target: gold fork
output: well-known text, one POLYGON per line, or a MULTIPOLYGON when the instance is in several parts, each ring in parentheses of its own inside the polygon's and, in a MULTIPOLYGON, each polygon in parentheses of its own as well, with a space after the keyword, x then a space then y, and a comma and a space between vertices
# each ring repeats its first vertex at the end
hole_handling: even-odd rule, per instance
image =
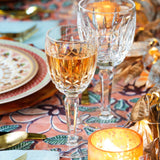
POLYGON ((5 36, 13 39, 20 42, 23 42, 29 38, 35 33, 39 30, 35 27, 37 26, 35 25, 26 30, 22 32, 14 33, 0 33, 0 36, 5 36))

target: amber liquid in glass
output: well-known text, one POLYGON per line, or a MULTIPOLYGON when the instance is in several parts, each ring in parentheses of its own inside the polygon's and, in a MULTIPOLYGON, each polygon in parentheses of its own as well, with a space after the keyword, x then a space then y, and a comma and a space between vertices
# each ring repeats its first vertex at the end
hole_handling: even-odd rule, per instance
POLYGON ((80 93, 87 87, 91 80, 94 74, 96 65, 95 65, 97 57, 97 53, 86 53, 88 54, 83 53, 79 54, 79 52, 72 50, 73 51, 66 54, 57 54, 47 53, 47 58, 49 66, 49 68, 52 79, 53 82, 60 91, 65 94, 78 94, 80 93))

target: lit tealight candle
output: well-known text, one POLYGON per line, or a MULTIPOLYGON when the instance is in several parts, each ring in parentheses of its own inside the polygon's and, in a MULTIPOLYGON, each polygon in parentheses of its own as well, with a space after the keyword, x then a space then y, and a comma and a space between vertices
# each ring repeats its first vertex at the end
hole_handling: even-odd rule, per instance
POLYGON ((130 129, 125 128, 121 128, 117 127, 118 128, 110 128, 97 131, 90 135, 89 139, 88 140, 88 160, 139 160, 139 157, 143 155, 143 141, 141 135, 140 135, 136 132, 130 129))

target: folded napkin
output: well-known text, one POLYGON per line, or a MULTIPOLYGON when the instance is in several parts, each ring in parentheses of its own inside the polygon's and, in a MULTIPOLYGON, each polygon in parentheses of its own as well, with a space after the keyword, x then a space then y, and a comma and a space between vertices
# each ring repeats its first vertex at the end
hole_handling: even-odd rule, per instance
POLYGON ((3 33, 8 33, 6 32, 15 33, 22 32, 26 30, 36 24, 38 29, 38 31, 28 39, 23 43, 32 44, 35 46, 40 49, 44 49, 45 43, 45 37, 48 30, 53 27, 58 26, 59 22, 58 20, 48 20, 46 21, 12 21, 14 22, 8 21, 1 21, 0 24, 0 32, 3 33))
POLYGON ((9 151, 0 151, 0 160, 59 160, 59 152, 55 151, 39 150, 11 150, 9 151))

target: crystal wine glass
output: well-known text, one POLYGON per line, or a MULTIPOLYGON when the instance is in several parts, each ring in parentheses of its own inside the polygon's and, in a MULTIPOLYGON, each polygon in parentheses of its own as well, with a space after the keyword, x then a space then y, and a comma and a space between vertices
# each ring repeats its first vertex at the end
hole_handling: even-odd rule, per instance
POLYGON ((101 112, 99 118, 104 119, 102 120, 107 120, 111 119, 114 115, 111 110, 110 103, 111 98, 112 86, 113 71, 114 67, 121 63, 124 59, 133 42, 136 25, 136 14, 135 5, 132 0, 111 0, 113 1, 107 0, 81 0, 79 3, 79 8, 77 20, 77 24, 82 28, 89 32, 95 33, 98 40, 98 60, 97 64, 100 70, 99 74, 101 79, 102 96, 101 99, 101 112), (104 90, 106 84, 108 88, 107 97, 104 90))
POLYGON ((45 46, 45 51, 47 58, 47 62, 49 71, 51 78, 57 89, 65 95, 64 105, 65 105, 66 118, 67 124, 68 134, 67 147, 65 147, 66 151, 62 156, 63 157, 75 158, 79 157, 83 157, 85 153, 81 152, 79 148, 77 147, 82 139, 76 134, 77 116, 79 101, 79 97, 78 99, 79 94, 83 92, 87 88, 93 77, 95 72, 97 60, 97 47, 95 41, 90 37, 84 37, 88 35, 84 34, 83 33, 84 39, 83 41, 79 39, 79 35, 78 31, 80 31, 82 37, 83 31, 77 28, 77 26, 71 26, 60 26, 51 29, 47 32, 45 46), (71 154, 70 152, 73 146, 77 149, 78 154, 71 154))

